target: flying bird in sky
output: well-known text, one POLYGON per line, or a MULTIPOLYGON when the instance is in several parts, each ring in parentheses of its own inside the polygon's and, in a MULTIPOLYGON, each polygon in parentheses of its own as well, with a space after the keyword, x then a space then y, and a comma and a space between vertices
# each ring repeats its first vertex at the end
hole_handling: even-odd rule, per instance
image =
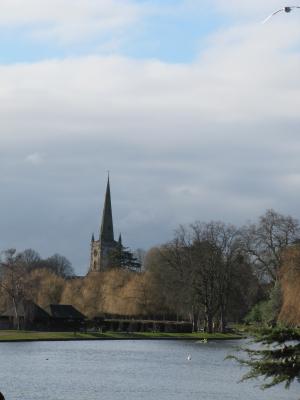
POLYGON ((293 9, 297 8, 300 9, 300 6, 291 6, 287 7, 284 7, 274 12, 265 19, 262 23, 266 23, 270 18, 279 13, 282 12, 290 13, 293 9))

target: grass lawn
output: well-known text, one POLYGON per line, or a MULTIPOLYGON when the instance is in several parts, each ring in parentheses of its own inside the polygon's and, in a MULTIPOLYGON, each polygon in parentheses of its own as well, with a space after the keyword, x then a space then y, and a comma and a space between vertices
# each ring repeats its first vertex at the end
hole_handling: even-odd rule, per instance
POLYGON ((211 334, 203 333, 156 333, 148 332, 132 333, 114 332, 96 333, 92 332, 88 333, 58 332, 46 332, 28 331, 4 330, 0 332, 0 342, 13 341, 43 341, 66 340, 86 340, 121 339, 171 339, 194 340, 208 339, 209 340, 219 340, 240 339, 242 336, 230 333, 226 334, 218 333, 211 334))

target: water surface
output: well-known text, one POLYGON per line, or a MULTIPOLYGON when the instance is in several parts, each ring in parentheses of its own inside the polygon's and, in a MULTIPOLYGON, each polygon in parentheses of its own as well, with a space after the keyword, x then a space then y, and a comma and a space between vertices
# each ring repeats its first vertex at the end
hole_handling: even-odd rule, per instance
POLYGON ((5 395, 7 400, 159 400, 266 400, 299 399, 299 387, 296 383, 288 392, 282 386, 263 391, 258 388, 258 383, 254 381, 243 383, 236 383, 245 371, 233 360, 223 360, 238 343, 234 341, 226 341, 210 342, 206 344, 187 341, 131 341, 32 342, 28 343, 0 343, 0 389, 5 395), (187 360, 188 353, 192 355, 192 361, 187 360))

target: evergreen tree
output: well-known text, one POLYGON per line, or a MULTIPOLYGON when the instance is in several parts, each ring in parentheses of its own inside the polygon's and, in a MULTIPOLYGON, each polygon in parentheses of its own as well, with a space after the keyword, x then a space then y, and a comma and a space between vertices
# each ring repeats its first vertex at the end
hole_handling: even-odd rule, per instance
POLYGON ((263 330, 254 342, 262 344, 262 348, 258 349, 244 348, 240 349, 247 353, 248 358, 244 359, 234 356, 229 356, 229 358, 234 358, 241 364, 250 367, 250 371, 241 379, 244 380, 262 377, 268 382, 261 385, 262 389, 268 388, 280 383, 284 383, 287 389, 295 379, 300 384, 300 334, 298 330, 294 329, 281 329, 277 328, 272 330, 263 330))
POLYGON ((111 251, 110 255, 110 259, 113 266, 122 268, 136 271, 140 271, 141 269, 141 264, 129 249, 129 248, 125 247, 121 244, 119 244, 115 249, 111 251))

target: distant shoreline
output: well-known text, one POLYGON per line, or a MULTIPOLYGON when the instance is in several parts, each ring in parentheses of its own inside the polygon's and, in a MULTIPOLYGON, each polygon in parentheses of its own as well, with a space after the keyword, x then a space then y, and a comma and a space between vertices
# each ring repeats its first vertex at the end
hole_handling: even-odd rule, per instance
POLYGON ((0 331, 0 343, 21 342, 37 342, 35 341, 43 342, 50 341, 48 342, 59 341, 86 341, 109 340, 189 340, 198 341, 205 340, 209 341, 214 340, 236 340, 244 338, 244 336, 230 333, 226 334, 218 333, 211 334, 203 333, 188 333, 184 334, 168 333, 151 333, 146 332, 138 333, 113 332, 97 333, 78 333, 74 334, 73 332, 48 332, 26 331, 14 331, 0 331))

